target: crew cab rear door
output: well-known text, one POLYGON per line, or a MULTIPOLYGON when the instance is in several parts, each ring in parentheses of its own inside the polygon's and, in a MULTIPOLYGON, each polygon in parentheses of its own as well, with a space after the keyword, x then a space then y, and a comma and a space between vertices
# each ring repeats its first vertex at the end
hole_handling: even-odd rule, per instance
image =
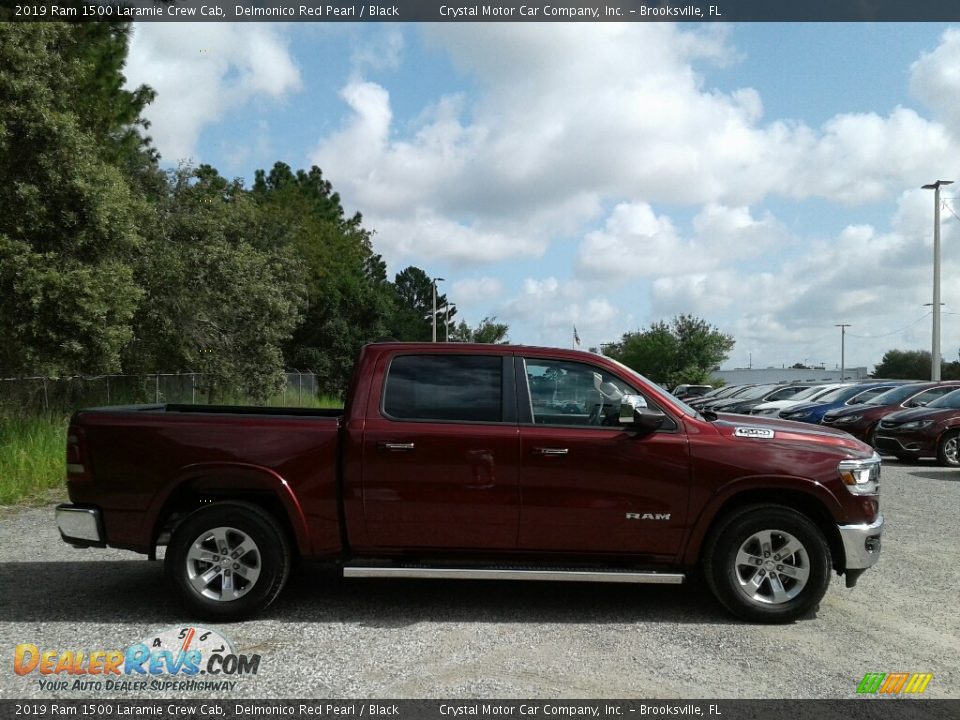
POLYGON ((625 429, 619 423, 620 398, 625 394, 643 394, 642 389, 596 364, 532 356, 517 359, 518 410, 521 438, 521 507, 519 545, 520 550, 613 554, 649 555, 652 561, 677 554, 686 526, 690 477, 688 444, 681 421, 668 415, 661 429, 652 433, 625 429))
POLYGON ((518 471, 519 447, 512 354, 470 354, 439 350, 429 353, 399 353, 381 357, 377 375, 385 378, 376 413, 371 406, 363 433, 362 478, 364 519, 370 544, 381 548, 515 549, 519 515, 518 471))

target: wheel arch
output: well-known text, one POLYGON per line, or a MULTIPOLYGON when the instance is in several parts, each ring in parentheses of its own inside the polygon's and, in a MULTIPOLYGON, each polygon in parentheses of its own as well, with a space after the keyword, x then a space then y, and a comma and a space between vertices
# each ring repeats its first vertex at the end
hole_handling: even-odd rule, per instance
POLYGON ((831 510, 831 504, 826 503, 820 495, 794 487, 790 488, 778 488, 767 486, 736 490, 715 498, 701 516, 692 533, 683 560, 686 565, 692 566, 702 563, 704 551, 712 534, 732 515, 749 506, 775 506, 784 507, 798 512, 811 520, 823 534, 829 546, 834 570, 839 571, 845 567, 845 553, 837 522, 831 510))
POLYGON ((273 516, 286 534, 291 548, 302 556, 310 553, 310 542, 307 522, 299 502, 289 485, 279 474, 267 468, 243 463, 203 463, 184 468, 176 480, 169 485, 164 492, 155 497, 148 512, 148 518, 152 518, 150 544, 151 555, 155 554, 157 546, 166 543, 178 524, 196 510, 219 501, 239 501, 254 504, 273 516))

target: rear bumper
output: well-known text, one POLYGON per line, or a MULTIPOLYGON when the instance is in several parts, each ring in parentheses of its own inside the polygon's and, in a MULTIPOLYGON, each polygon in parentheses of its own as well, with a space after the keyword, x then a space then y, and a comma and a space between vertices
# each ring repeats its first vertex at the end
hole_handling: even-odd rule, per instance
POLYGON ((850 525, 840 525, 839 529, 845 553, 845 570, 863 570, 872 566, 878 561, 881 548, 881 538, 884 521, 883 515, 879 515, 873 523, 869 523, 850 525))
POLYGON ((99 508, 92 506, 83 506, 67 504, 61 504, 55 508, 56 522, 62 538, 67 543, 76 547, 106 547, 106 543, 101 512, 99 508))

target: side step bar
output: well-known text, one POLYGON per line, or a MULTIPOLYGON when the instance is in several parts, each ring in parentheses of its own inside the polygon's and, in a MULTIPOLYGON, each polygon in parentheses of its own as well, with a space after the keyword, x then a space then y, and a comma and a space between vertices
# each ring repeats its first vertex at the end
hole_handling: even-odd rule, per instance
POLYGON ((343 576, 357 578, 411 578, 428 579, 513 580, 624 583, 663 584, 681 584, 684 580, 684 574, 680 573, 613 571, 530 569, 449 568, 388 566, 378 567, 355 565, 346 565, 343 569, 343 576))

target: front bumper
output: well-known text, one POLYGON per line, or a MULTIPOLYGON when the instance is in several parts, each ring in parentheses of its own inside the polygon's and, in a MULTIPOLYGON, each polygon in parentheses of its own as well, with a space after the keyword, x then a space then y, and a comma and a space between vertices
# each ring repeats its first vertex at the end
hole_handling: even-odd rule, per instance
POLYGON ((105 535, 103 529, 102 515, 98 507, 86 506, 80 506, 68 504, 61 504, 56 507, 55 512, 56 522, 62 538, 67 543, 76 547, 106 547, 105 535))
POLYGON ((881 513, 873 523, 867 523, 851 525, 838 525, 845 553, 845 571, 864 570, 872 566, 878 561, 881 548, 881 538, 884 522, 884 518, 881 513))
POLYGON ((889 430, 880 429, 876 436, 876 448, 883 452, 894 454, 906 452, 922 456, 936 454, 936 437, 932 438, 918 432, 905 432, 894 435, 889 434, 889 430))

